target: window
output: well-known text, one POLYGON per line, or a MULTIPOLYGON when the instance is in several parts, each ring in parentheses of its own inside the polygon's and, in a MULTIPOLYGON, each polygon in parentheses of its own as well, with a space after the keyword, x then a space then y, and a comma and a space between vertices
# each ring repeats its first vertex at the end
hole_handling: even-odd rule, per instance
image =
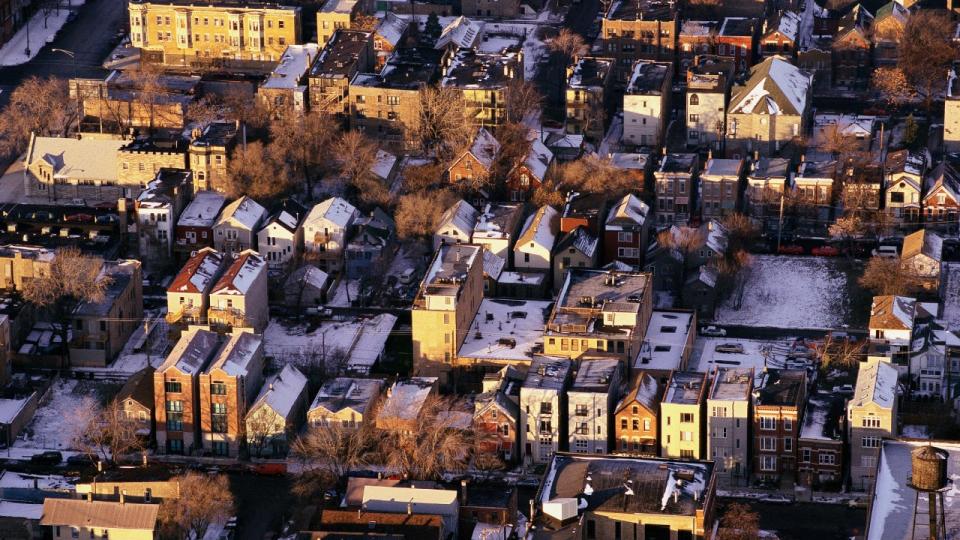
POLYGON ((694 457, 693 450, 681 450, 680 453, 680 457, 683 459, 693 459, 694 457))
POLYGON ((223 441, 214 441, 212 444, 212 450, 214 455, 225 456, 229 454, 228 446, 227 442, 223 441))
POLYGON ((687 431, 681 431, 680 436, 681 441, 684 441, 689 442, 693 440, 692 433, 693 432, 687 431))
POLYGON ((783 421, 783 429, 786 431, 792 431, 792 419, 790 418, 784 418, 783 421))
POLYGON ((823 453, 821 452, 818 457, 819 457, 819 464, 824 465, 834 465, 836 458, 835 454, 829 453, 823 453))
POLYGON ((75 539, 79 538, 79 528, 73 527, 71 527, 71 538, 75 539))
POLYGON ((632 429, 636 431, 637 430, 639 430, 640 426, 640 424, 639 419, 635 418, 632 421, 632 429))
POLYGON ((872 416, 863 417, 862 422, 862 427, 867 428, 881 428, 881 421, 879 417, 870 415, 872 416))
POLYGON ((714 406, 712 409, 712 417, 722 418, 727 417, 727 407, 720 407, 714 406))
POLYGON ((809 448, 803 448, 801 451, 801 462, 810 462, 811 458, 811 449, 809 448))
POLYGON ((879 448, 881 439, 879 437, 875 437, 869 436, 871 437, 862 437, 861 443, 863 448, 879 448))
POLYGON ((895 203, 903 203, 904 201, 904 193, 902 192, 895 192, 895 191, 890 193, 890 202, 895 203))
POLYGON ((760 430, 776 430, 776 418, 770 417, 760 417, 760 430))
POLYGON ((691 94, 689 98, 689 104, 692 105, 699 105, 699 96, 696 94, 691 94))
POLYGON ((689 122, 692 123, 698 123, 699 121, 699 114, 690 114, 689 117, 689 122))
POLYGON ((776 439, 773 437, 760 437, 760 447, 761 451, 776 451, 776 439))
POLYGON ((584 404, 577 404, 575 408, 575 412, 576 416, 588 416, 589 412, 589 407, 584 404))
POLYGON ((176 400, 168 400, 166 403, 166 427, 167 431, 183 431, 183 405, 182 401, 176 400))
POLYGON ((651 420, 647 418, 643 420, 643 427, 644 431, 650 431, 651 429, 651 420))
POLYGON ((168 452, 176 454, 183 454, 183 441, 176 439, 171 439, 167 441, 168 452))
POLYGON ((776 471, 776 456, 765 455, 761 457, 761 462, 760 467, 762 471, 776 471))
POLYGON ((620 429, 625 431, 628 427, 628 420, 625 418, 621 418, 620 423, 620 429))
POLYGON ((551 415, 552 413, 552 403, 550 402, 541 402, 540 407, 540 414, 543 415, 551 415))
POLYGON ((625 243, 629 243, 633 242, 633 232, 618 232, 618 242, 625 243))
POLYGON ((785 452, 792 452, 792 438, 786 436, 783 440, 783 448, 785 452))
POLYGON ((172 393, 178 393, 182 391, 182 387, 181 382, 177 381, 165 381, 165 392, 172 393))
POLYGON ((213 395, 226 395, 226 384, 222 382, 212 382, 210 388, 210 393, 213 395))
POLYGON ((227 408, 225 403, 212 403, 211 426, 211 431, 215 433, 227 433, 227 408))
POLYGON ((680 422, 683 423, 693 423, 694 421, 694 414, 692 413, 681 413, 680 416, 680 422))

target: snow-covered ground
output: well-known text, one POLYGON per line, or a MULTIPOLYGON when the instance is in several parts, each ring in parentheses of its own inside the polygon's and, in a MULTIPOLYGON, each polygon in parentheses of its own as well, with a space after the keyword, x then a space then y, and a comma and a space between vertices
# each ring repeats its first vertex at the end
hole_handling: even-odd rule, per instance
POLYGON ((709 373, 718 367, 753 368, 758 377, 766 367, 800 369, 810 367, 812 363, 808 356, 812 356, 810 350, 801 340, 783 339, 770 341, 720 337, 716 338, 698 338, 689 365, 690 370, 709 373), (739 345, 743 352, 721 352, 716 350, 719 345, 739 345))
POLYGON ((12 450, 66 450, 75 449, 73 441, 78 431, 78 425, 84 417, 85 401, 96 397, 85 393, 78 386, 78 381, 71 379, 57 379, 50 392, 50 401, 39 406, 32 421, 14 443, 12 450))
POLYGON ((165 359, 168 346, 167 331, 167 326, 163 319, 163 313, 151 317, 149 336, 144 337, 145 329, 143 324, 139 324, 114 362, 106 368, 81 368, 76 371, 99 372, 114 375, 131 375, 146 367, 148 363, 155 368, 160 366, 165 359))
POLYGON ((752 259, 741 291, 736 291, 716 310, 715 321, 721 324, 750 325, 781 328, 814 328, 825 329, 841 327, 849 310, 848 299, 847 278, 838 268, 838 260, 829 258, 759 255, 752 259))
MULTIPOLYGON (((66 23, 71 10, 62 6, 59 10, 54 10, 47 15, 45 23, 43 10, 36 13, 27 24, 17 32, 0 50, 0 65, 6 66, 19 65, 25 63, 35 57, 46 44, 52 42, 58 32, 66 23), (25 54, 29 44, 29 55, 25 54)), ((65 4, 75 7, 82 6, 85 0, 71 0, 65 4)), ((69 62, 69 57, 64 59, 69 62)))
POLYGON ((350 307, 352 301, 358 298, 360 287, 360 280, 354 280, 342 278, 337 283, 337 285, 333 292, 329 295, 329 299, 327 305, 333 307, 350 307))

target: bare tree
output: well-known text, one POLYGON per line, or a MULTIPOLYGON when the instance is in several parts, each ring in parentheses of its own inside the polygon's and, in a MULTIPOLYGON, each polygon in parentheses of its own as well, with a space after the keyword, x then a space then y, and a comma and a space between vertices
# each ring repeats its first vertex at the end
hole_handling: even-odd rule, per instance
POLYGON ((856 138, 844 133, 838 124, 833 124, 825 127, 822 132, 821 136, 817 138, 818 149, 823 152, 829 153, 835 159, 842 159, 848 154, 855 151, 859 148, 856 138))
POLYGON ((378 424, 381 434, 381 451, 385 459, 385 465, 391 470, 403 474, 411 479, 432 480, 438 479, 444 472, 456 472, 464 470, 469 460, 472 436, 459 425, 459 414, 463 412, 463 404, 454 398, 432 396, 425 401, 412 425, 405 422, 378 424))
POLYGON ((80 410, 76 411, 75 421, 79 421, 84 427, 76 435, 75 444, 89 456, 108 463, 113 463, 124 456, 145 450, 142 441, 137 432, 141 425, 136 419, 128 417, 121 404, 115 400, 101 407, 92 398, 83 402, 80 410))
POLYGON ((403 187, 407 193, 411 193, 434 188, 441 184, 443 180, 443 170, 439 163, 433 162, 423 164, 406 166, 402 171, 403 187))
POLYGON ((46 313, 60 342, 61 354, 65 364, 68 356, 72 317, 78 307, 85 302, 97 303, 103 300, 107 289, 112 282, 109 276, 101 276, 100 272, 103 263, 101 259, 82 254, 79 249, 72 247, 58 249, 48 271, 26 283, 24 287, 23 298, 46 313))
POLYGON ((563 191, 578 191, 590 193, 601 193, 614 197, 621 196, 629 192, 641 192, 644 185, 635 177, 614 166, 610 160, 592 154, 577 160, 566 162, 555 168, 551 175, 558 190, 563 191))
POLYGON ((862 237, 866 231, 866 227, 864 221, 855 212, 838 218, 834 223, 830 225, 828 230, 831 237, 835 239, 843 241, 847 246, 847 252, 848 256, 852 256, 853 252, 853 244, 856 238, 862 237))
POLYGON ((759 540, 760 536, 759 519, 759 514, 750 509, 747 505, 739 503, 732 503, 726 509, 720 520, 720 525, 716 537, 717 540, 759 540))
POLYGON ((161 537, 172 539, 202 540, 211 524, 225 522, 233 513, 234 502, 227 477, 223 475, 208 475, 190 472, 176 478, 179 485, 179 497, 165 499, 160 507, 161 537))
POLYGON ((568 65, 579 57, 587 53, 588 48, 583 39, 579 34, 569 28, 563 27, 555 37, 548 41, 547 45, 550 50, 560 54, 565 60, 565 65, 568 65))
POLYGON ((903 269, 899 259, 873 256, 869 261, 859 281, 860 285, 878 295, 909 295, 919 290, 923 287, 910 273, 903 269))
MULTIPOLYGON (((297 494, 305 498, 310 498, 318 493, 335 485, 348 472, 354 468, 377 462, 377 445, 378 435, 371 421, 362 422, 358 427, 352 428, 344 426, 340 421, 333 419, 327 423, 311 426, 304 435, 295 440, 291 448, 292 455, 303 464, 303 472, 297 480, 294 490, 297 494)), ((376 412, 372 411, 370 416, 375 418, 376 412)))
POLYGON ((908 80, 922 95, 929 110, 938 91, 944 87, 947 71, 958 54, 957 44, 952 40, 955 26, 947 12, 941 10, 925 9, 911 14, 904 30, 904 36, 899 45, 899 65, 908 80))
POLYGON ((0 117, 0 152, 7 155, 18 154, 26 150, 31 133, 41 136, 62 136, 66 134, 75 108, 75 100, 69 98, 67 83, 63 80, 55 77, 43 79, 32 76, 20 84, 10 95, 10 101, 0 117))
POLYGON ((824 341, 818 348, 817 353, 820 358, 822 369, 827 370, 833 368, 847 369, 854 368, 864 359, 866 342, 862 340, 840 339, 836 339, 829 333, 824 341))
POLYGON ((213 94, 209 94, 190 102, 187 107, 186 116, 187 123, 191 123, 199 125, 206 125, 211 123, 228 117, 229 112, 223 101, 213 94))
POLYGON ((449 160, 469 144, 475 132, 472 121, 469 117, 462 92, 454 87, 426 87, 420 91, 418 103, 419 110, 413 125, 406 127, 412 138, 424 153, 435 155, 442 162, 449 160))
POLYGON ((535 85, 530 82, 516 79, 509 82, 505 92, 505 105, 507 122, 516 123, 520 123, 530 114, 540 110, 542 106, 543 98, 537 89, 535 85))
POLYGON ((331 149, 338 133, 338 123, 331 118, 319 113, 310 113, 303 115, 284 115, 269 125, 272 139, 271 148, 278 158, 287 163, 291 169, 291 175, 298 181, 304 181, 308 197, 312 198, 313 185, 332 169, 331 164, 332 160, 331 149))
POLYGON ((874 71, 871 77, 871 84, 875 90, 879 92, 888 105, 892 107, 898 107, 910 102, 917 97, 916 91, 909 82, 903 69, 899 67, 878 67, 874 71))
POLYGON ((228 164, 227 182, 223 189, 230 197, 238 197, 245 195, 258 199, 266 199, 279 197, 290 189, 291 183, 289 172, 286 164, 276 159, 272 148, 257 141, 238 146, 235 150, 228 164))
POLYGON ((374 143, 359 131, 349 131, 342 134, 334 146, 334 151, 340 162, 340 174, 356 192, 358 196, 364 203, 375 205, 384 205, 390 202, 389 186, 384 185, 383 181, 374 175, 371 169, 377 158, 377 149, 374 143))
POLYGON ((450 190, 426 190, 401 196, 394 216, 397 227, 398 236, 403 239, 420 238, 428 238, 436 232, 441 217, 444 211, 457 200, 457 196, 450 190))
POLYGON ((739 251, 748 251, 759 237, 760 233, 758 226, 747 216, 739 212, 735 212, 723 218, 721 225, 726 232, 727 242, 727 252, 732 255, 739 251))
POLYGON ((677 284, 678 291, 687 280, 691 256, 700 249, 704 244, 706 240, 704 233, 698 228, 688 227, 672 227, 659 233, 657 239, 658 244, 663 248, 669 250, 673 250, 678 256, 680 267, 680 278, 677 284))

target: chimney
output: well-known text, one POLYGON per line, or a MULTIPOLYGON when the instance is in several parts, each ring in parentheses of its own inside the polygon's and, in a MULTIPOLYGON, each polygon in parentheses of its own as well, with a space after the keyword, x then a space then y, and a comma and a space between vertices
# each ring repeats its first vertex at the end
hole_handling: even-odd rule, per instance
POLYGON ((662 148, 662 155, 665 156, 667 155, 667 148, 668 147, 664 146, 662 148))
POLYGON ((413 514, 413 510, 412 501, 408 501, 407 506, 407 515, 411 515, 413 514))
POLYGON ((97 463, 97 467, 98 473, 102 473, 103 471, 103 465, 102 461, 98 460, 97 463))
POLYGON ((148 460, 146 452, 145 451, 142 455, 142 465, 145 469, 148 465, 148 460))
POLYGON ((467 503, 467 487, 468 481, 465 479, 461 479, 460 500, 460 505, 464 507, 467 503))
POLYGON ((86 498, 88 502, 93 502, 93 493, 92 489, 90 489, 92 490, 87 492, 87 496, 86 498))
POLYGON ((759 151, 757 150, 755 150, 753 154, 754 158, 754 162, 759 161, 759 151))
POLYGON ((119 501, 121 505, 124 505, 125 503, 126 490, 121 490, 120 493, 120 497, 119 501))
POLYGON ((712 160, 713 159, 712 154, 712 149, 708 149, 708 160, 712 160))
POLYGON ((535 499, 531 498, 529 502, 530 510, 530 516, 529 523, 533 523, 534 522, 535 510, 535 499))

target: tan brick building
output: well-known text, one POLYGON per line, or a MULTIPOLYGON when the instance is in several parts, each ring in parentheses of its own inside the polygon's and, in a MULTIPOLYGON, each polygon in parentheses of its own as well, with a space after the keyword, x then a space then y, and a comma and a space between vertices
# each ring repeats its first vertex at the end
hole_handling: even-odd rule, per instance
POLYGON ((677 17, 673 3, 661 0, 641 0, 636 2, 612 2, 603 17, 599 42, 604 56, 615 58, 615 81, 622 86, 626 84, 632 72, 632 68, 636 60, 654 60, 673 61, 678 28, 677 17))
POLYGON ((459 347, 470 330, 470 326, 483 298, 483 270, 482 257, 483 247, 469 244, 441 245, 429 267, 413 304, 412 317, 412 328, 414 371, 419 375, 440 377, 440 385, 446 385, 459 347))
POLYGON ((524 74, 523 54, 521 49, 509 49, 497 54, 478 53, 469 49, 461 49, 451 58, 443 71, 443 78, 441 82, 443 86, 456 88, 463 93, 466 108, 475 125, 489 127, 495 127, 506 122, 506 91, 512 80, 523 80, 524 74))
POLYGON ((120 148, 117 153, 118 172, 117 176, 119 184, 130 185, 138 185, 143 188, 157 177, 158 172, 163 168, 182 169, 186 167, 187 161, 186 147, 180 140, 172 139, 154 139, 139 139, 131 141, 120 148))
POLYGON ((197 5, 187 0, 169 0, 165 2, 134 1, 129 3, 131 45, 141 49, 141 61, 176 66, 202 67, 221 64, 234 67, 259 65, 268 69, 269 64, 278 60, 288 45, 301 43, 301 8, 264 3, 229 3, 220 1, 197 5))
POLYGON ((199 424, 203 446, 210 449, 214 455, 221 456, 237 457, 245 432, 245 420, 248 409, 258 394, 263 378, 263 340, 261 336, 248 332, 240 331, 231 335, 222 347, 213 362, 199 376, 199 424))
POLYGON ((139 326, 143 313, 141 262, 134 260, 106 262, 101 268, 99 279, 110 279, 109 284, 104 291, 104 298, 98 302, 84 302, 78 306, 72 316, 73 338, 69 348, 70 362, 72 366, 105 367, 118 355, 135 329, 139 326))
POLYGON ((577 63, 567 68, 567 85, 565 93, 566 111, 566 133, 582 134, 589 138, 598 140, 603 137, 606 127, 606 112, 610 101, 614 67, 613 59, 588 57, 579 59, 577 63))
POLYGON ((22 290, 30 280, 48 272, 55 255, 54 251, 42 248, 9 245, 0 247, 0 289, 9 291, 13 289, 22 290))
POLYGON ((24 191, 27 196, 45 197, 51 200, 85 199, 89 203, 114 202, 123 197, 137 197, 140 189, 140 183, 121 184, 118 174, 117 154, 126 141, 118 139, 41 137, 32 136, 24 160, 24 191))
POLYGON ((82 117, 81 132, 101 132, 127 134, 131 128, 181 130, 185 126, 187 109, 195 96, 195 91, 200 82, 200 77, 169 75, 141 77, 132 76, 120 71, 113 71, 105 79, 70 79, 69 90, 71 101, 82 107, 82 117))
POLYGON ((317 41, 320 47, 324 47, 336 31, 341 29, 348 30, 354 26, 354 21, 361 12, 362 2, 355 0, 325 0, 317 11, 316 15, 317 29, 317 41))
POLYGON ((380 141, 389 144, 396 148, 403 148, 408 141, 406 135, 407 128, 416 125, 420 111, 419 102, 421 89, 430 84, 435 78, 438 72, 438 65, 402 61, 389 63, 388 67, 379 73, 362 73, 355 76, 349 85, 350 105, 350 126, 380 141))
POLYGON ((188 168, 194 172, 194 191, 211 190, 223 191, 227 176, 229 158, 238 141, 239 126, 231 122, 213 122, 201 129, 195 129, 191 135, 191 140, 188 150, 189 157, 188 168))

